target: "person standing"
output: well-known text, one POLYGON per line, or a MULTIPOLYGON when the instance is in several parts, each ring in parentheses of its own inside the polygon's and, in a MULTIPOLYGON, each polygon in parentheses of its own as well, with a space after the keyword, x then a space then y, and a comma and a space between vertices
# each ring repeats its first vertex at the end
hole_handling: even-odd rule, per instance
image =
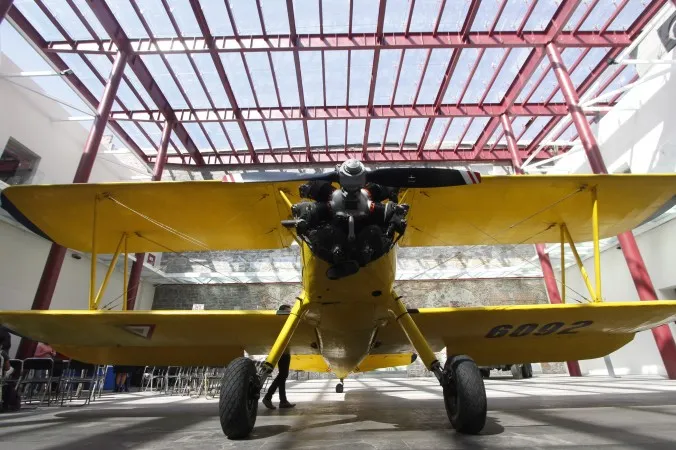
POLYGON ((280 408, 292 408, 296 405, 289 402, 286 396, 286 381, 288 377, 291 357, 289 352, 285 351, 278 361, 278 374, 270 386, 263 399, 262 403, 269 409, 276 409, 272 402, 272 397, 278 388, 279 390, 280 408))

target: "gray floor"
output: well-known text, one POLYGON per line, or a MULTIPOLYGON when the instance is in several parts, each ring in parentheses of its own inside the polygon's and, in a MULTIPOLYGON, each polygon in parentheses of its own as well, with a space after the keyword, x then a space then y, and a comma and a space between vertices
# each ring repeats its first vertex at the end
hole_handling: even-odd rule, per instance
POLYGON ((346 381, 345 394, 335 394, 333 380, 318 380, 290 383, 289 398, 298 404, 294 410, 268 411, 261 406, 255 430, 250 439, 245 441, 229 441, 222 435, 216 414, 218 401, 147 393, 109 394, 88 407, 48 407, 0 415, 0 449, 79 449, 138 448, 151 449, 178 448, 199 449, 222 448, 343 448, 347 450, 379 448, 395 449, 480 448, 676 448, 676 382, 650 377, 625 377, 618 379, 591 377, 579 379, 557 376, 544 376, 528 380, 492 379, 487 382, 489 401, 488 424, 480 436, 461 436, 452 430, 447 420, 438 385, 431 379, 389 378, 364 378, 346 381))

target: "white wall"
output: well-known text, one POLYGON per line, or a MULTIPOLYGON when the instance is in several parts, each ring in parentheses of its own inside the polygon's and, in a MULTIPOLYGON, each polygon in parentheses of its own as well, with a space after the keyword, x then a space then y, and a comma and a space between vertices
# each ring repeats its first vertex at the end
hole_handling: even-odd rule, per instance
MULTIPOLYGON (((59 122, 54 120, 67 118, 69 113, 57 103, 14 85, 0 77, 0 152, 11 136, 42 158, 32 182, 36 184, 71 183, 88 135, 87 128, 76 122, 59 122)), ((21 227, 2 220, 0 224, 0 308, 9 310, 30 309, 51 243, 44 239, 27 231, 21 227)), ((73 259, 68 251, 52 300, 51 309, 88 309, 89 275, 90 260, 86 254, 81 260, 73 259)), ((114 157, 103 155, 103 145, 92 170, 90 181, 97 182, 131 180, 138 172, 127 168, 115 161, 114 157)), ((115 309, 121 309, 121 300, 114 301, 122 292, 122 271, 116 270, 111 277, 102 305, 112 301, 115 309)), ((154 285, 142 282, 139 288, 136 309, 151 309, 154 285)), ((6 57, 2 61, 2 73, 21 71, 6 57)), ((104 264, 98 263, 99 284, 107 268, 104 264)), ((27 79, 17 81, 34 89, 41 90, 38 86, 27 79)), ((14 336, 12 351, 16 351, 19 340, 14 336)))

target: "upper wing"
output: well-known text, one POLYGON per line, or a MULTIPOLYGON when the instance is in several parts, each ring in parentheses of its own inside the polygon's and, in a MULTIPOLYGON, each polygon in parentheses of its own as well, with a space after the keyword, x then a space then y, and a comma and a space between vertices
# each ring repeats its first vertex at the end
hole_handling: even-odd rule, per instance
POLYGON ((97 204, 97 253, 113 253, 123 233, 128 233, 128 252, 141 252, 268 249, 287 247, 291 242, 293 236, 280 225, 281 220, 288 218, 290 212, 277 191, 284 190, 292 201, 298 201, 298 183, 226 183, 218 181, 184 182, 124 183, 12 186, 2 191, 2 206, 25 226, 51 240, 69 248, 89 252, 92 248, 94 205, 97 204))
MULTIPOLYGON (((455 308, 424 308, 411 315, 435 352, 446 347, 451 354, 468 354, 480 365, 490 365, 532 362, 548 362, 587 359, 602 357, 616 350, 632 340, 634 333, 676 320, 676 301, 610 302, 579 304, 502 306, 455 308)), ((407 338, 396 324, 390 324, 379 331, 376 338, 381 344, 377 349, 377 353, 399 353, 411 350, 407 338)))
POLYGON ((590 187, 596 186, 598 194, 601 238, 613 236, 636 227, 656 212, 676 195, 676 174, 663 175, 586 175, 564 176, 484 176, 480 184, 458 187, 427 189, 411 189, 404 201, 410 204, 407 232, 399 244, 406 246, 428 246, 560 242, 560 231, 556 224, 565 223, 575 241, 592 241, 590 187))
MULTIPOLYGON (((152 365, 225 365, 236 356, 242 356, 244 351, 253 354, 267 354, 288 316, 278 315, 273 311, 159 311, 137 312, 85 311, 67 311, 49 310, 45 311, 0 311, 0 323, 16 333, 34 340, 48 343, 58 351, 74 359, 101 364, 152 365)), ((290 344, 291 351, 295 354, 312 354, 318 352, 310 346, 316 339, 314 328, 301 321, 290 344)))

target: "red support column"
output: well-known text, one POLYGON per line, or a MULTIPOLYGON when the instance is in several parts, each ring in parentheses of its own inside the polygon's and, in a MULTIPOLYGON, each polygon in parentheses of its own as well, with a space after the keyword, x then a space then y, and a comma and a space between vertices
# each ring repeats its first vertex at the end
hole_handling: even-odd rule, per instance
MULTIPOLYGON (((540 262, 549 299, 551 304, 558 304, 562 303, 560 294, 549 256, 545 251, 545 244, 535 244, 536 251, 540 262)), ((522 161, 519 155, 517 143, 510 120, 507 114, 502 114, 500 118, 504 131, 508 148, 512 157, 512 162, 515 173, 520 174, 524 173, 521 167, 522 161)), ((568 361, 567 364, 569 375, 576 377, 582 376, 578 361, 568 361)))
MULTIPOLYGON (((145 253, 135 253, 136 259, 132 265, 127 291, 127 311, 134 311, 141 275, 145 258, 145 253)), ((159 150, 153 170, 152 181, 161 181, 163 171, 167 158, 167 151, 171 136, 171 132, 173 128, 173 122, 166 121, 163 131, 159 150)))
POLYGON ((14 0, 0 0, 0 23, 3 23, 2 22, 7 15, 9 10, 12 6, 14 0))
MULTIPOLYGON (((564 97, 586 153, 593 172, 597 174, 606 174, 607 170, 595 137, 579 103, 579 97, 562 60, 560 53, 555 44, 550 43, 545 47, 564 97)), ((637 290, 640 300, 658 300, 657 296, 634 236, 630 230, 617 236, 619 241, 631 275, 637 290)), ((669 378, 676 379, 676 346, 671 331, 667 325, 663 325, 652 330, 657 345, 669 378)))
MULTIPOLYGON (((102 98, 98 106, 95 118, 87 139, 79 165, 74 176, 73 183, 86 183, 89 178, 98 150, 126 64, 127 54, 119 51, 114 62, 111 74, 104 90, 102 98)), ((49 309, 66 253, 67 249, 53 242, 36 292, 32 306, 32 310, 44 310, 49 309)), ((17 352, 17 357, 22 358, 30 357, 34 354, 36 343, 28 339, 23 338, 17 352)))

